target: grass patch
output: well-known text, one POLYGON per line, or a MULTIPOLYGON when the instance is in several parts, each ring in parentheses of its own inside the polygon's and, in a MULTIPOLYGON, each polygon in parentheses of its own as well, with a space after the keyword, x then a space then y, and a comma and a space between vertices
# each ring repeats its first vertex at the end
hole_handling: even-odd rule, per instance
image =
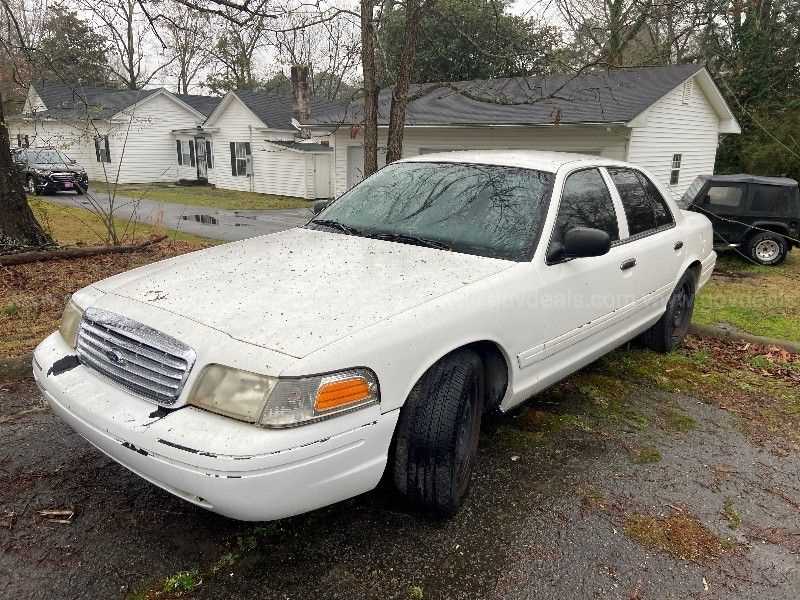
POLYGON ((698 424, 696 420, 684 412, 674 408, 672 408, 665 411, 663 415, 666 430, 675 432, 686 433, 696 428, 698 424))
MULTIPOLYGON (((175 203, 203 207, 237 210, 260 210, 302 208, 311 207, 311 202, 301 198, 222 189, 205 186, 180 186, 173 184, 157 183, 159 184, 121 184, 116 187, 116 194, 160 202, 175 203)), ((90 192, 98 194, 108 193, 106 185, 101 183, 91 185, 90 192)))
MULTIPOLYGON (((89 246, 108 244, 109 237, 107 230, 100 217, 86 209, 55 204, 36 198, 29 202, 35 216, 46 231, 62 246, 89 246)), ((207 245, 213 241, 176 230, 133 222, 122 219, 114 219, 117 234, 122 243, 130 243, 157 235, 167 235, 171 240, 191 242, 200 245, 207 245)))
POLYGON ((733 531, 739 528, 741 524, 741 517, 730 498, 726 498, 723 505, 722 514, 728 523, 729 526, 733 531))
POLYGON ((677 559, 704 562, 715 560, 735 547, 729 541, 723 540, 704 527, 696 517, 683 513, 679 513, 668 517, 659 518, 636 514, 626 517, 623 530, 627 536, 645 547, 663 551, 677 559))
POLYGON ((422 587, 415 585, 410 585, 407 590, 407 596, 408 600, 424 600, 424 591, 422 587))
POLYGON ((800 342, 800 255, 795 252, 790 254, 784 264, 776 267, 768 267, 753 265, 734 255, 720 255, 715 274, 707 285, 697 296, 693 321, 702 324, 711 325, 723 323, 732 325, 739 330, 753 334, 800 342))
POLYGON ((662 460, 662 455, 656 448, 650 447, 644 447, 634 452, 633 461, 636 464, 648 464, 657 463, 662 460))

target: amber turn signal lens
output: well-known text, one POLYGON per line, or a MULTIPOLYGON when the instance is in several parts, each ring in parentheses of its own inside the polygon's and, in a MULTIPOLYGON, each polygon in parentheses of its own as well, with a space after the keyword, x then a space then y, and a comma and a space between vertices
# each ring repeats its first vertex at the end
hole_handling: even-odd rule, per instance
POLYGON ((325 411, 346 406, 364 400, 370 396, 370 390, 368 382, 364 378, 358 377, 331 382, 324 384, 319 388, 315 403, 315 411, 325 411))

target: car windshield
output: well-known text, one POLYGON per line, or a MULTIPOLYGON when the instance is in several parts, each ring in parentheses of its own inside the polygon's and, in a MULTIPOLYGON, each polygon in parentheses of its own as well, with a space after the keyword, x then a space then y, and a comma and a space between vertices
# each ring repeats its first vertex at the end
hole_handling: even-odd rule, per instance
POLYGON ((43 149, 39 150, 29 150, 29 160, 31 163, 46 164, 64 164, 68 162, 67 158, 56 150, 48 149, 43 149))
POLYGON ((309 226, 322 226, 350 234, 434 247, 460 252, 520 261, 529 260, 532 256, 546 212, 554 177, 552 173, 522 168, 492 165, 437 162, 392 163, 347 192, 310 222, 309 226))

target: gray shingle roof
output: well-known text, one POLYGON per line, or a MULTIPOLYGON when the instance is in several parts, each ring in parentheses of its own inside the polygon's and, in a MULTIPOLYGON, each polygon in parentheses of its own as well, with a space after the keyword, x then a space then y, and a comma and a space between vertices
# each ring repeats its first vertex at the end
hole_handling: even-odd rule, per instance
POLYGON ((221 101, 221 97, 197 95, 173 94, 178 98, 202 114, 208 116, 221 101))
MULTIPOLYGON (((295 130, 291 122, 294 115, 292 107, 293 99, 291 95, 277 95, 269 92, 246 90, 237 90, 236 94, 253 113, 268 127, 287 130, 295 130)), ((318 112, 323 113, 338 110, 344 110, 348 104, 341 102, 337 102, 314 98, 311 102, 311 110, 312 116, 318 112)))
MULTIPOLYGON (((561 75, 542 78, 515 78, 412 85, 410 91, 411 98, 406 115, 406 125, 546 124, 561 123, 616 123, 629 121, 689 77, 702 69, 703 65, 686 64, 669 66, 621 69, 579 75, 561 75)), ((311 125, 357 124, 363 121, 362 102, 357 101, 342 109, 312 113, 311 125)), ((387 125, 392 91, 384 88, 379 94, 379 124, 387 125)))
MULTIPOLYGON (((41 116, 59 119, 81 119, 89 116, 95 119, 109 118, 126 108, 133 105, 158 91, 157 89, 143 90, 135 90, 108 88, 46 81, 36 81, 32 85, 48 110, 36 113, 41 116)), ((178 95, 179 98, 203 114, 208 114, 221 99, 206 96, 178 95)))

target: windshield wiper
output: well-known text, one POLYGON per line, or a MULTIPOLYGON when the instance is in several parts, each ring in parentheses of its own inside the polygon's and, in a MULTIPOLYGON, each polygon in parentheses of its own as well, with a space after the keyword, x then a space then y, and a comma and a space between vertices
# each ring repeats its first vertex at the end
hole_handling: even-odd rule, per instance
POLYGON ((361 235, 362 232, 357 229, 347 225, 334 220, 324 219, 315 219, 310 222, 310 224, 320 225, 332 228, 337 229, 342 232, 349 235, 361 235))
POLYGON ((448 244, 435 240, 409 234, 397 233, 369 233, 368 236, 374 238, 382 240, 391 241, 444 250, 453 250, 448 244))

